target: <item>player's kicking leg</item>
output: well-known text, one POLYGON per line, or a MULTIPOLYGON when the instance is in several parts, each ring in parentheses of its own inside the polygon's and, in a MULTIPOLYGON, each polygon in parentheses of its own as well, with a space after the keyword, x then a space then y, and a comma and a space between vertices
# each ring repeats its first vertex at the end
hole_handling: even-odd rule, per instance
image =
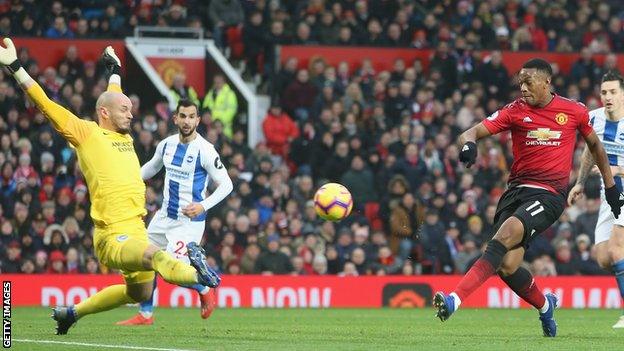
POLYGON ((436 315, 440 320, 445 321, 459 308, 461 301, 465 299, 493 275, 499 269, 508 250, 517 245, 522 241, 524 230, 522 222, 517 218, 513 217, 509 217, 502 225, 493 238, 488 243, 485 252, 475 263, 464 276, 455 289, 451 294, 447 295, 441 292, 436 293, 434 297, 433 304, 437 311, 436 315))
POLYGON ((535 283, 531 275, 526 269, 519 267, 524 253, 524 248, 520 247, 509 251, 504 243, 513 247, 513 237, 521 237, 524 231, 522 223, 515 217, 510 217, 489 243, 484 254, 471 268, 462 279, 453 293, 446 295, 441 292, 435 294, 433 303, 437 310, 436 316, 445 322, 459 307, 462 300, 466 298, 500 268, 509 270, 514 273, 501 278, 522 298, 530 303, 540 311, 539 317, 544 335, 553 338, 556 334, 557 326, 554 319, 554 310, 557 305, 557 297, 552 294, 543 295, 535 283))
POLYGON ((485 282, 488 278, 499 270, 504 281, 521 297, 540 311, 540 319, 544 335, 552 337, 556 335, 556 324, 554 320, 554 310, 557 305, 557 299, 553 294, 543 295, 535 283, 530 273, 525 269, 520 267, 524 253, 524 247, 534 236, 550 226, 559 217, 563 210, 564 202, 562 197, 543 190, 521 188, 510 190, 504 194, 500 201, 495 218, 497 224, 503 221, 492 240, 488 244, 485 253, 471 268, 462 279, 453 293, 449 295, 438 293, 434 296, 434 306, 438 309, 437 316, 443 321, 447 320, 458 308, 463 300, 485 282))

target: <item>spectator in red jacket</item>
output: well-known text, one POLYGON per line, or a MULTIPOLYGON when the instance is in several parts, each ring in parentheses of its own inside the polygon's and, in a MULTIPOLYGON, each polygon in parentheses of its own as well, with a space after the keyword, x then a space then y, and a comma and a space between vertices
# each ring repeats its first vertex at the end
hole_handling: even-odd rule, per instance
POLYGON ((273 102, 269 111, 263 122, 263 130, 266 140, 267 145, 273 154, 281 156, 285 158, 287 156, 290 142, 299 136, 299 130, 295 122, 285 113, 277 102, 273 102))
POLYGON ((53 274, 59 274, 66 273, 65 263, 66 259, 64 253, 60 250, 55 250, 50 253, 49 260, 50 264, 48 268, 48 272, 46 273, 53 274))

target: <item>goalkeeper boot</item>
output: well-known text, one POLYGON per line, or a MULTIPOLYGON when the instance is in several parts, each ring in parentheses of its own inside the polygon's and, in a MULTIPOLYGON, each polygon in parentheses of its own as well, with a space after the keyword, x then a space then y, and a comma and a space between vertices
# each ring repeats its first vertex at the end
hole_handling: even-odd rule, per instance
POLYGON ((456 311, 454 296, 446 295, 442 292, 437 292, 434 297, 433 304, 437 310, 436 317, 440 318, 441 321, 445 321, 456 311))
POLYGON ((207 286, 211 288, 215 288, 221 283, 221 279, 217 273, 211 268, 207 265, 205 258, 205 253, 203 249, 197 243, 193 242, 189 242, 187 245, 187 252, 191 266, 192 266, 196 269, 198 276, 198 282, 203 285, 207 286))
POLYGON ((545 297, 549 303, 549 307, 547 311, 539 314, 539 318, 541 322, 544 336, 549 337, 555 337, 557 330, 557 325, 554 319, 554 311, 557 306, 558 299, 553 293, 549 293, 545 295, 545 297))
POLYGON ((52 309, 53 312, 51 317, 55 320, 57 324, 56 329, 56 335, 63 335, 67 334, 69 328, 75 324, 77 320, 74 308, 73 306, 67 307, 58 306, 52 309))

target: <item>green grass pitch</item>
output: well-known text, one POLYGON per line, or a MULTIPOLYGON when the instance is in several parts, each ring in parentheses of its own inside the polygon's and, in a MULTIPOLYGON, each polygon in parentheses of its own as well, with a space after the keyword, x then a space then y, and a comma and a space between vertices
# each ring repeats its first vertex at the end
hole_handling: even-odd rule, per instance
POLYGON ((209 320, 200 319, 198 310, 158 308, 154 311, 156 319, 154 326, 125 327, 115 326, 114 322, 135 314, 136 308, 122 308, 84 318, 64 336, 53 335, 54 325, 48 308, 16 308, 12 310, 13 350, 115 350, 123 349, 146 350, 406 350, 607 350, 624 350, 624 331, 610 328, 620 315, 618 310, 557 310, 556 317, 559 327, 557 338, 543 338, 536 310, 478 309, 462 309, 444 324, 435 317, 432 309, 217 309, 209 320), (48 341, 59 341, 65 344, 44 343, 48 341), (118 348, 104 347, 114 345, 118 348))

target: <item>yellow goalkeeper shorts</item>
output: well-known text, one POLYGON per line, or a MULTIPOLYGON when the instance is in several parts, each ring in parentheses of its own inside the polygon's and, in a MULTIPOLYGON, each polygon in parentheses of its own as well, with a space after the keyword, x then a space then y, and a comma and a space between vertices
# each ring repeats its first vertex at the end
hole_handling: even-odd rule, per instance
POLYGON ((146 271, 143 265, 143 256, 145 251, 149 245, 147 233, 143 220, 139 216, 131 219, 105 226, 96 226, 94 233, 94 241, 95 253, 100 262, 110 268, 119 269, 122 273, 126 284, 135 284, 148 282, 153 280, 155 275, 154 271, 146 271))

